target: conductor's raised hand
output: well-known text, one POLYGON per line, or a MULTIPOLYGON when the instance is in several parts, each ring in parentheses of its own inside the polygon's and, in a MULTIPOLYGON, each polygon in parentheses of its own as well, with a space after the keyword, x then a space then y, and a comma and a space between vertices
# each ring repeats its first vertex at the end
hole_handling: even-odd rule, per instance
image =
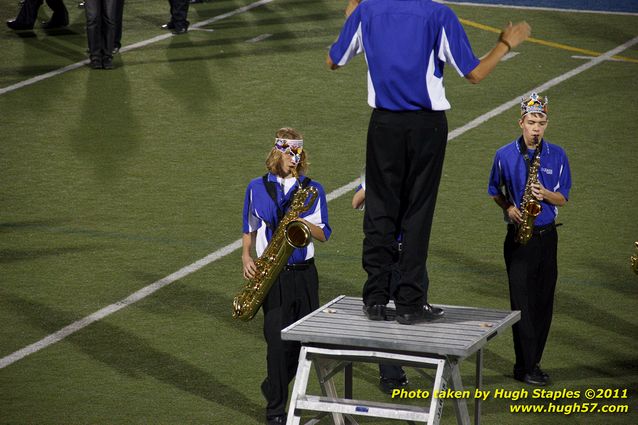
POLYGON ((522 21, 515 24, 509 22, 507 26, 503 29, 500 35, 500 40, 509 46, 510 49, 518 46, 524 41, 530 37, 531 33, 531 27, 526 21, 522 21))

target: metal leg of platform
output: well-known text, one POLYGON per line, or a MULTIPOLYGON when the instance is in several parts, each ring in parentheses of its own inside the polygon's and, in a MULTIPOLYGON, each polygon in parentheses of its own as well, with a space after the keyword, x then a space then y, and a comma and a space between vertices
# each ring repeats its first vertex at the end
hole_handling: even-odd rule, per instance
MULTIPOLYGON (((482 378, 483 356, 483 349, 478 349, 476 356, 476 389, 481 391, 482 385, 482 378)), ((480 425, 481 407, 481 398, 476 396, 475 400, 474 425, 480 425)))
MULTIPOLYGON (((329 361, 323 361, 319 357, 314 361, 316 373, 318 377, 321 390, 323 395, 332 399, 336 399, 338 396, 335 384, 332 378, 337 371, 341 370, 346 366, 338 365, 334 365, 334 362, 329 361)), ((343 414, 336 413, 332 413, 333 423, 336 425, 345 425, 343 414)))
MULTIPOLYGON (((449 380, 454 390, 462 390, 458 365, 456 360, 373 351, 332 349, 303 346, 300 353, 298 370, 289 407, 288 424, 299 425, 301 420, 301 412, 305 410, 332 414, 333 424, 345 425, 345 418, 352 424, 356 424, 353 415, 404 420, 409 424, 424 423, 428 425, 438 425, 441 417, 444 399, 431 396, 427 406, 416 406, 404 404, 384 403, 352 399, 352 378, 351 363, 356 361, 376 363, 390 361, 418 368, 435 368, 436 370, 432 393, 446 390, 449 380), (323 397, 306 394, 310 370, 314 363, 323 397), (342 370, 346 373, 345 398, 339 398, 333 380, 334 376, 342 370)), ((457 422, 461 425, 469 425, 469 418, 465 401, 452 400, 457 414, 457 422)))
MULTIPOLYGON (((454 358, 448 358, 446 364, 446 376, 449 376, 450 388, 454 391, 463 391, 463 386, 462 384, 458 359, 454 358)), ((462 425, 470 425, 470 419, 466 400, 462 398, 452 398, 451 401, 453 405, 457 419, 457 424, 462 425)))
POLYGON ((307 347, 302 346, 300 352, 298 367, 292 394, 291 396, 287 421, 287 425, 299 425, 301 420, 300 413, 296 411, 297 401, 300 395, 304 395, 306 392, 307 385, 311 367, 311 363, 307 359, 307 347))

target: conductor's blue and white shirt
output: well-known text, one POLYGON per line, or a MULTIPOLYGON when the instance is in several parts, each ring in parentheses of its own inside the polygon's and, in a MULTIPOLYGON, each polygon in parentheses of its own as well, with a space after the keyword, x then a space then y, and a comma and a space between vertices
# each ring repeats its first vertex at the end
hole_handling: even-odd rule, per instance
MULTIPOLYGON (((278 209, 266 188, 262 177, 252 179, 246 190, 243 214, 243 233, 250 233, 256 231, 256 250, 257 256, 261 256, 272 237, 279 223, 278 209)), ((318 192, 318 197, 308 210, 300 214, 300 217, 321 228, 327 240, 331 234, 331 229, 328 223, 328 212, 325 192, 322 185, 312 180, 309 185, 316 188, 318 192)), ((291 200, 294 189, 299 186, 295 178, 284 179, 268 173, 267 178, 269 182, 276 183, 276 195, 278 203, 281 209, 291 200)), ((314 257, 314 246, 312 242, 307 247, 294 250, 287 264, 301 263, 314 257)), ((299 180, 304 180, 302 175, 299 180)))
POLYGON ((395 111, 418 110, 448 110, 450 106, 445 94, 443 79, 444 63, 450 63, 462 77, 469 74, 480 62, 473 52, 465 31, 453 11, 446 6, 427 0, 366 0, 361 3, 347 19, 336 42, 332 45, 329 55, 334 64, 342 66, 359 53, 364 53, 368 66, 368 102, 371 107, 395 111))

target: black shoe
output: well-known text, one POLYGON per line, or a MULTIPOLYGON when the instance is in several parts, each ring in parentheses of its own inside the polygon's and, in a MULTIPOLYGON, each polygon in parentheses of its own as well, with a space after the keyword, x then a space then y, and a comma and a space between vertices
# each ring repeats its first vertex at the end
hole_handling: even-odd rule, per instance
POLYGON ((112 55, 115 55, 119 53, 121 47, 120 46, 116 46, 116 48, 115 46, 112 52, 112 55))
POLYGON ((376 321, 380 321, 385 320, 386 316, 386 305, 380 304, 373 304, 368 306, 364 305, 363 310, 367 317, 371 320, 376 321))
POLYGON ((84 9, 85 7, 85 1, 81 1, 79 2, 77 7, 81 9, 84 9))
POLYGON ((6 25, 11 29, 16 31, 27 30, 31 30, 33 29, 33 25, 32 25, 21 23, 14 19, 15 20, 12 20, 6 21, 6 25))
POLYGON ((101 58, 100 58, 95 57, 90 59, 89 67, 93 69, 102 69, 103 67, 101 58))
POLYGON ((44 29, 51 29, 60 28, 68 26, 69 22, 67 13, 62 14, 58 13, 53 15, 49 21, 42 22, 41 27, 44 29))
POLYGON ((541 376, 545 381, 549 381, 550 377, 549 376, 546 372, 541 369, 539 364, 536 364, 533 370, 533 374, 534 373, 541 376))
POLYGON ((281 416, 267 417, 267 425, 285 425, 287 420, 285 415, 279 415, 281 416))
POLYGON ((381 376, 380 379, 379 384, 382 391, 387 394, 392 394, 392 390, 404 388, 408 385, 408 380, 404 373, 401 378, 397 379, 398 378, 388 378, 381 376))
POLYGON ((427 304, 422 306, 420 310, 411 313, 407 313, 399 314, 397 311, 396 321, 402 324, 411 325, 417 323, 434 321, 441 318, 444 315, 440 314, 436 314, 432 311, 433 307, 427 304))
POLYGON ((425 303, 425 308, 429 310, 432 315, 438 318, 444 317, 445 313, 443 309, 438 307, 435 307, 428 303, 425 303))
POLYGON ((175 27, 172 31, 173 34, 178 35, 185 34, 188 30, 188 28, 186 27, 175 27))
POLYGON ((170 21, 165 24, 161 25, 161 28, 167 30, 171 30, 175 29, 175 26, 173 22, 170 21))
POLYGON ((112 57, 105 56, 102 60, 102 65, 103 69, 110 70, 114 68, 112 60, 112 57))
POLYGON ((527 373, 515 373, 514 378, 519 381, 524 382, 530 385, 539 386, 543 386, 547 385, 547 380, 539 373, 535 369, 531 372, 527 373))
POLYGON ((41 23, 41 27, 46 30, 47 30, 66 27, 68 24, 68 22, 64 23, 65 22, 55 22, 52 20, 48 21, 46 21, 41 23))

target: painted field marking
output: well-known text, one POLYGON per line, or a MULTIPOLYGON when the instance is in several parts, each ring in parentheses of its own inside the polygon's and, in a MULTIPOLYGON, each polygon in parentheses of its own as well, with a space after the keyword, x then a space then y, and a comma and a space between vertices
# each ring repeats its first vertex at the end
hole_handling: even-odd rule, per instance
POLYGON ((260 35, 248 40, 245 41, 248 43, 256 43, 264 40, 272 36, 272 34, 262 34, 260 35))
MULTIPOLYGON (((586 60, 590 60, 594 57, 590 56, 576 55, 572 55, 571 58, 576 59, 586 60)), ((608 61, 617 62, 627 62, 627 60, 626 59, 616 58, 609 58, 608 61)))
MULTIPOLYGON (((31 78, 0 89, 0 95, 2 95, 36 83, 43 80, 54 77, 73 70, 83 67, 89 63, 89 58, 69 65, 31 78)), ((243 13, 260 6, 270 3, 275 0, 261 0, 231 11, 194 24, 189 27, 191 29, 212 32, 212 29, 202 29, 202 27, 226 18, 243 13)), ((120 49, 120 53, 123 53, 153 44, 157 42, 165 40, 176 35, 169 33, 159 35, 149 39, 125 46, 120 49)))
MULTIPOLYGON (((524 42, 529 43, 533 43, 568 51, 585 54, 585 55, 597 57, 603 54, 602 53, 590 50, 570 46, 563 44, 530 37, 524 42)), ((472 21, 460 18, 460 22, 465 25, 498 34, 500 34, 502 30, 498 28, 493 27, 472 21)), ((628 62, 638 63, 638 59, 619 56, 613 56, 614 59, 621 59, 628 62)))
POLYGON ((507 61, 507 60, 511 59, 520 54, 520 52, 509 52, 501 58, 501 62, 507 61))
MULTIPOLYGON (((31 345, 25 347, 0 359, 0 370, 20 360, 25 357, 60 341, 70 335, 111 314, 131 305, 140 300, 145 298, 160 289, 232 253, 241 247, 242 241, 238 239, 230 244, 187 266, 139 290, 127 297, 73 323, 31 345)), ((543 92, 575 76, 638 43, 638 36, 572 70, 542 84, 482 115, 449 133, 448 140, 450 141, 479 126, 488 120, 508 110, 512 107, 519 104, 521 97, 531 91, 543 92)), ((358 178, 339 188, 327 195, 327 201, 334 200, 358 186, 358 178)))
POLYGON ((634 12, 599 10, 573 9, 552 7, 524 6, 520 6, 509 4, 491 4, 455 1, 445 0, 441 0, 441 3, 448 4, 452 4, 462 6, 466 6, 486 8, 496 8, 538 11, 547 11, 567 13, 581 13, 592 14, 615 15, 638 16, 638 13, 634 12))

